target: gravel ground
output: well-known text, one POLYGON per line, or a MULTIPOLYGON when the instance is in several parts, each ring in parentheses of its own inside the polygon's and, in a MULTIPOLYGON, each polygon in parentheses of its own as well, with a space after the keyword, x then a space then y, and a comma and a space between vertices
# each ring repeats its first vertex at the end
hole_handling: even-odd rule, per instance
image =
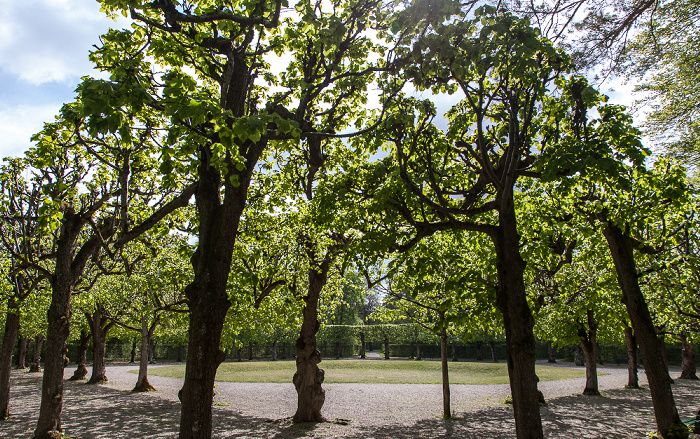
MULTIPOLYGON (((323 413, 331 422, 319 424, 295 425, 290 420, 296 408, 296 394, 292 384, 219 383, 214 402, 214 438, 391 438, 510 438, 515 436, 512 409, 502 403, 509 390, 509 385, 451 385, 453 420, 442 420, 441 386, 434 384, 409 385, 389 384, 325 384, 326 400, 323 413)), ((148 380, 159 390, 145 394, 130 393, 136 380, 135 365, 112 365, 106 369, 110 382, 104 385, 90 385, 67 381, 62 423, 70 438, 176 438, 180 407, 177 396, 182 380, 151 375, 148 380)), ((608 374, 599 377, 601 397, 586 397, 580 394, 585 384, 583 378, 542 382, 538 385, 549 403, 541 409, 546 438, 643 438, 655 428, 652 406, 644 374, 639 372, 643 390, 625 389, 627 372, 624 366, 599 367, 599 372, 608 374)), ((30 438, 38 413, 41 375, 14 370, 12 378, 11 419, 0 423, 0 438, 30 438)), ((673 390, 682 419, 693 418, 700 407, 700 382, 677 380, 673 390)), ((68 368, 65 376, 70 376, 74 370, 68 368)), ((574 367, 563 362, 560 367, 574 367)), ((680 372, 672 369, 672 377, 680 372)))

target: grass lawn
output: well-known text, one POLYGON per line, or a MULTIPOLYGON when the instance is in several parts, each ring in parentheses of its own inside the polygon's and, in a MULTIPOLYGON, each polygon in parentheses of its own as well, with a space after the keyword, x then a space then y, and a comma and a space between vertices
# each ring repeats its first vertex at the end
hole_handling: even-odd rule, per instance
MULTIPOLYGON (((441 382, 440 362, 429 360, 420 361, 402 360, 323 360, 319 367, 325 370, 325 383, 388 383, 397 384, 424 383, 429 384, 441 382)), ((223 362, 218 369, 216 380, 230 382, 290 383, 296 367, 294 361, 254 361, 250 362, 223 362)), ((508 384, 506 363, 456 362, 449 362, 450 384, 508 384)), ((543 381, 582 377, 586 375, 584 370, 536 365, 537 376, 543 381)), ((150 375, 184 378, 185 365, 149 368, 150 375)))

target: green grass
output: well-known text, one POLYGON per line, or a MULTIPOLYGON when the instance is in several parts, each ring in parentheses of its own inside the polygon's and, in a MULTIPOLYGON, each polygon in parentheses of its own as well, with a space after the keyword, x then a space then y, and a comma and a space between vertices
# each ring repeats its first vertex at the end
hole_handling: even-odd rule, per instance
MULTIPOLYGON (((432 384, 441 382, 440 361, 380 360, 324 360, 319 366, 325 370, 325 383, 385 383, 400 384, 421 383, 432 384)), ((222 363, 218 370, 216 380, 228 382, 290 383, 296 367, 294 361, 255 361, 222 363)), ((449 362, 450 384, 508 384, 506 363, 449 362)), ((560 367, 543 366, 537 365, 536 371, 540 380, 547 381, 581 377, 585 376, 585 371, 560 367)), ((149 369, 150 375, 184 378, 184 366, 167 366, 149 369)))

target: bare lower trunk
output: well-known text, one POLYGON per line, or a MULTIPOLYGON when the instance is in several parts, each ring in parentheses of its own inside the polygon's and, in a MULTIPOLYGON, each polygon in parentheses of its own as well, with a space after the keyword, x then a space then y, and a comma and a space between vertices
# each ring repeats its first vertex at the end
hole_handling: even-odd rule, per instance
POLYGON ((694 359, 694 354, 693 343, 687 340, 687 336, 683 336, 682 345, 682 370, 679 379, 697 380, 696 367, 694 359))
POLYGON ((106 363, 105 359, 106 353, 106 342, 108 331, 114 324, 106 320, 104 314, 102 305, 98 303, 96 309, 92 315, 85 313, 86 317, 90 322, 93 344, 93 361, 92 374, 88 384, 98 384, 108 382, 106 371, 106 363))
POLYGON ((499 362, 497 358, 495 346, 495 341, 490 341, 489 344, 492 360, 493 363, 497 363, 499 362))
POLYGON ((88 346, 89 348, 90 334, 84 328, 81 332, 78 347, 77 368, 70 380, 80 380, 84 379, 87 375, 88 371, 86 367, 87 354, 88 346))
POLYGON ((29 372, 41 372, 41 351, 43 343, 45 339, 44 334, 35 336, 34 341, 34 353, 32 365, 29 372))
POLYGON ((271 351, 272 357, 272 361, 277 361, 278 359, 277 345, 277 341, 275 339, 272 344, 271 351))
POLYGON ((17 363, 17 369, 26 369, 26 363, 27 349, 29 341, 28 337, 20 336, 20 340, 18 348, 17 363))
POLYGON ((338 341, 336 343, 336 359, 340 359, 342 356, 342 348, 341 343, 342 342, 338 341))
POLYGON ((547 342, 548 356, 548 363, 556 363, 555 355, 554 352, 552 340, 547 342))
POLYGON ((420 347, 420 343, 417 343, 415 344, 416 348, 416 358, 415 356, 416 361, 420 361, 422 360, 422 356, 420 347))
POLYGON ((442 382, 443 404, 443 418, 447 419, 451 418, 451 404, 450 391, 448 367, 448 360, 447 337, 446 333, 440 333, 441 359, 442 382))
POLYGON ((483 342, 481 341, 477 341, 475 342, 476 346, 476 361, 483 361, 483 356, 482 352, 483 342))
POLYGON ((15 346, 20 324, 19 304, 12 297, 8 302, 8 310, 6 314, 6 319, 2 347, 0 350, 0 420, 7 419, 10 415, 9 409, 10 393, 10 375, 12 367, 12 355, 15 346))
POLYGON ((156 344, 152 337, 150 339, 149 337, 148 354, 148 360, 150 364, 155 364, 155 354, 156 344))
POLYGON ((242 356, 242 347, 238 347, 237 352, 237 358, 238 362, 242 362, 243 361, 242 356))
POLYGON ((627 326, 624 329, 625 341, 627 353, 628 377, 628 382, 627 387, 632 388, 639 388, 638 377, 638 370, 637 365, 638 361, 637 356, 637 345, 635 336, 631 327, 627 326))
POLYGON ((130 359, 129 363, 135 363, 136 352, 137 348, 137 342, 135 337, 132 341, 132 346, 130 354, 130 359))
POLYGON ((384 343, 384 356, 385 360, 389 360, 390 359, 389 348, 389 339, 387 338, 385 338, 384 343))
POLYGON ((253 359, 253 341, 249 342, 248 351, 248 360, 252 361, 253 359))
POLYGON ((52 301, 48 314, 48 323, 46 353, 42 386, 42 397, 39 417, 34 434, 34 439, 60 438, 62 430, 61 417, 63 398, 63 377, 66 360, 66 343, 69 333, 70 301, 70 286, 62 286, 53 288, 52 301))
POLYGON ((511 194, 503 194, 502 209, 499 215, 499 225, 497 231, 492 237, 497 257, 498 286, 497 290, 496 303, 503 316, 506 339, 507 363, 512 397, 517 439, 543 439, 543 430, 539 407, 539 393, 537 388, 538 378, 535 371, 536 353, 534 331, 534 319, 528 304, 523 274, 526 266, 519 253, 520 244, 514 207, 511 194))
POLYGON ((365 336, 364 332, 360 332, 360 357, 361 359, 365 359, 366 358, 365 343, 365 336))
POLYGON ((607 223, 604 232, 616 270, 618 281, 622 291, 623 298, 635 335, 640 346, 653 403, 658 432, 666 439, 687 439, 687 430, 679 417, 671 388, 671 381, 666 363, 663 357, 663 346, 656 333, 655 328, 644 297, 639 287, 637 270, 633 252, 633 244, 615 224, 607 223))
POLYGON ((327 281, 327 276, 330 266, 330 258, 326 257, 318 269, 314 267, 310 268, 308 274, 309 281, 308 294, 304 297, 305 305, 303 312, 303 320, 299 338, 297 339, 296 346, 297 357, 296 362, 296 371, 293 377, 293 381, 298 395, 298 403, 297 410, 293 418, 293 422, 320 422, 324 421, 321 410, 325 400, 325 391, 322 387, 325 372, 317 366, 321 361, 321 355, 317 347, 316 335, 320 326, 318 318, 318 303, 321 292, 327 281))
POLYGON ((148 316, 143 316, 141 324, 141 344, 139 368, 137 383, 132 391, 135 392, 144 392, 157 390, 148 382, 148 354, 150 343, 151 333, 150 335, 148 324, 148 316))
POLYGON ((587 322, 586 326, 581 326, 578 331, 581 342, 581 347, 584 353, 586 370, 586 384, 583 393, 585 395, 600 395, 598 386, 596 356, 597 358, 597 324, 592 310, 587 310, 587 322))
POLYGON ((584 365, 584 363, 581 358, 581 347, 580 345, 576 345, 575 347, 574 345, 574 363, 576 366, 580 366, 584 365))

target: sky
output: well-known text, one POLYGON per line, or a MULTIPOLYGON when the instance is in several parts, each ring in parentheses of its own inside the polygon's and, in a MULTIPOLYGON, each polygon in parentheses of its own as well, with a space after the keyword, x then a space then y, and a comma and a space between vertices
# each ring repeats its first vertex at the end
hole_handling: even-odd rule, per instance
MULTIPOLYGON (((115 22, 99 10, 100 6, 96 0, 0 0, 0 158, 20 155, 32 145, 30 137, 41 130, 43 123, 52 121, 64 103, 71 102, 75 95, 74 91, 82 77, 87 75, 98 76, 88 59, 90 48, 99 42, 99 36, 112 28, 128 27, 128 20, 124 19, 115 22)), ((600 90, 610 95, 612 103, 631 103, 630 87, 618 83, 612 85, 606 84, 600 90)))

